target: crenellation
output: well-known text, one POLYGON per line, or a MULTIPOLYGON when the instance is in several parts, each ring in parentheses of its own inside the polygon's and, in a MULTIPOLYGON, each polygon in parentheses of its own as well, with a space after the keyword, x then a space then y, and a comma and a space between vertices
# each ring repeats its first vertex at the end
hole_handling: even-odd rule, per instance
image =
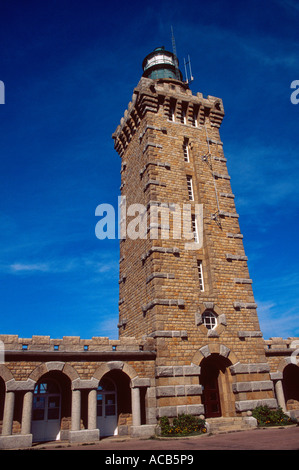
POLYGON ((90 339, 82 339, 78 336, 65 336, 61 339, 50 338, 50 336, 33 336, 30 338, 19 338, 18 335, 0 335, 0 340, 5 344, 5 351, 24 351, 24 355, 28 351, 45 351, 43 352, 57 351, 57 355, 62 352, 77 352, 86 351, 90 352, 105 351, 113 351, 113 346, 117 346, 117 349, 123 351, 139 351, 141 343, 133 337, 122 337, 117 340, 112 340, 107 337, 93 337, 90 339), (22 346, 27 345, 26 349, 22 346))

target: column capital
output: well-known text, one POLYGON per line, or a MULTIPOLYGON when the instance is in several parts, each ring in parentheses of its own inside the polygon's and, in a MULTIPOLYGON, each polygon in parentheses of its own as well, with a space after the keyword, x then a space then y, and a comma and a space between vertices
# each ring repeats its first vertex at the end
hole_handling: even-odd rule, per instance
POLYGON ((97 389, 99 385, 99 380, 93 377, 92 379, 88 380, 82 380, 79 378, 74 379, 71 386, 72 390, 76 390, 97 389))
POLYGON ((12 379, 6 382, 6 390, 7 392, 12 391, 34 391, 35 386, 37 382, 29 378, 25 381, 17 381, 14 379, 12 379))
POLYGON ((130 383, 131 388, 149 387, 151 386, 151 379, 149 378, 143 378, 136 376, 138 377, 134 377, 131 381, 131 385, 130 383))

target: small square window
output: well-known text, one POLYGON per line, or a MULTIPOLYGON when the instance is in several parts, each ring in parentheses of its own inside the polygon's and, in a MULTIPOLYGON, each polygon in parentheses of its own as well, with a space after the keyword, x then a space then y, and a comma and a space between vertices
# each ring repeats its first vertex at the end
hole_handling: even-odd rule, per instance
POLYGON ((88 345, 84 345, 84 351, 88 351, 89 350, 89 346, 88 345))
POLYGON ((27 350, 28 349, 28 345, 26 344, 22 344, 22 350, 27 350))
POLYGON ((54 351, 60 350, 59 349, 59 345, 54 345, 54 351))

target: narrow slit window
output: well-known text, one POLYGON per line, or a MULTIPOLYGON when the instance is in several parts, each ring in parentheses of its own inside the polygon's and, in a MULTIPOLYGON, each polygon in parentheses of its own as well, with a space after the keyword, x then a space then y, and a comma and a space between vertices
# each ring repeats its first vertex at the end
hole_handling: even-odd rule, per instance
POLYGON ((198 275, 200 290, 201 291, 203 292, 204 291, 204 287, 203 272, 202 262, 203 261, 199 260, 197 262, 198 275))
POLYGON ((187 176, 187 180, 188 196, 190 201, 193 201, 194 199, 193 187, 192 178, 191 176, 187 176))
POLYGON ((189 161, 189 156, 188 141, 184 141, 183 146, 183 152, 184 160, 185 162, 189 162, 190 160, 189 161))
POLYGON ((175 120, 175 111, 176 105, 175 100, 171 99, 170 103, 169 114, 169 120, 174 122, 175 120))
POLYGON ((196 107, 194 107, 192 115, 192 126, 197 127, 197 126, 198 122, 197 124, 198 108, 196 107))
POLYGON ((197 223, 196 218, 196 217, 193 213, 192 216, 192 230, 194 237, 194 242, 197 243, 199 242, 198 231, 197 223))
POLYGON ((183 102, 182 107, 181 121, 183 124, 187 124, 187 105, 188 104, 184 103, 183 102))

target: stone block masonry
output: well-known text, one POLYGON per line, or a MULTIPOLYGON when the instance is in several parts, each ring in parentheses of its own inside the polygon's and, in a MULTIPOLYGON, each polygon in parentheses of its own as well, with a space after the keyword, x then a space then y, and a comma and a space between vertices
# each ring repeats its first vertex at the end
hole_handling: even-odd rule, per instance
MULTIPOLYGON (((149 335, 158 330, 187 330, 188 346, 184 340, 177 344, 179 361, 190 361, 198 344, 204 344, 208 336, 206 330, 194 326, 194 319, 200 303, 211 300, 226 318, 227 324, 220 335, 225 335, 229 347, 245 352, 246 360, 260 361, 264 354, 262 342, 257 349, 241 344, 238 331, 259 331, 258 322, 250 279, 236 212, 219 131, 224 114, 222 101, 214 97, 205 98, 199 93, 194 96, 188 88, 180 82, 142 78, 134 92, 132 100, 120 125, 113 135, 116 149, 126 164, 121 176, 125 185, 122 189, 122 195, 127 197, 127 204, 140 203, 146 206, 153 200, 163 204, 200 203, 204 205, 204 242, 201 250, 186 252, 184 240, 162 239, 161 231, 159 240, 125 240, 121 242, 121 253, 120 278, 125 275, 125 280, 120 286, 120 319, 126 319, 125 328, 120 327, 120 337, 149 335), (202 261, 204 290, 200 292, 197 268, 197 260, 202 261), (191 175, 193 183, 194 200, 189 202, 186 177, 191 175), (186 109, 186 121, 182 122, 180 111, 183 102, 186 109), (174 120, 169 119, 170 104, 175 102, 174 120), (188 161, 184 160, 184 144, 188 149, 188 161), (212 217, 219 215, 217 222, 212 217), (196 120, 191 119, 195 112, 196 120)), ((169 361, 175 361, 173 354, 169 352, 169 361)), ((170 219, 170 234, 174 222, 170 219)), ((165 361, 165 342, 162 355, 165 361)))
POLYGON ((134 91, 132 100, 120 124, 113 135, 115 146, 123 162, 121 193, 127 200, 127 204, 139 203, 149 208, 153 200, 157 206, 190 204, 193 212, 196 204, 203 204, 203 245, 198 249, 186 250, 185 241, 171 236, 177 220, 168 217, 169 238, 163 237, 163 220, 154 220, 158 235, 156 239, 122 240, 120 250, 120 278, 125 275, 125 282, 120 284, 120 336, 152 337, 155 342, 157 370, 165 371, 156 375, 157 404, 158 414, 177 415, 178 407, 195 406, 203 407, 208 397, 202 393, 202 376, 197 372, 196 383, 190 383, 190 377, 185 375, 164 375, 175 368, 205 365, 203 377, 207 374, 205 367, 217 370, 219 386, 222 392, 218 407, 225 416, 243 412, 241 402, 260 399, 274 399, 273 388, 262 385, 270 382, 269 371, 262 373, 248 372, 246 380, 257 385, 243 387, 236 384, 241 380, 238 372, 233 376, 228 371, 229 366, 252 364, 254 370, 266 362, 263 338, 260 331, 253 291, 236 210, 219 131, 224 114, 222 99, 210 96, 205 99, 201 93, 194 95, 183 82, 169 79, 153 80, 143 77, 134 91), (198 391, 194 402, 194 394, 186 394, 187 385, 198 391), (208 350, 209 354, 197 355, 200 350, 208 350))
MULTIPOLYGON (((253 281, 250 277, 231 184, 219 131, 224 115, 223 100, 212 96, 204 97, 201 93, 193 94, 186 83, 174 78, 164 78, 160 67, 154 80, 147 69, 134 91, 131 102, 113 136, 115 148, 121 158, 120 172, 121 176, 120 190, 127 207, 140 203, 147 211, 146 237, 138 237, 138 223, 131 234, 120 241, 119 284, 119 339, 113 340, 103 336, 86 339, 74 335, 52 340, 49 335, 21 338, 17 335, 0 335, 0 448, 29 447, 33 441, 67 439, 71 442, 89 442, 113 434, 148 437, 154 434, 161 416, 175 417, 183 413, 210 418, 231 417, 249 422, 248 412, 259 405, 280 406, 295 416, 299 410, 297 353, 299 338, 264 340, 260 329, 253 291, 253 281), (190 224, 186 231, 179 231, 186 206, 191 211, 190 224), (202 217, 196 218, 198 205, 202 208, 202 217), (188 241, 177 233, 190 234, 188 241), (157 210, 151 220, 153 206, 157 210)), ((165 56, 168 60, 159 64, 167 71, 166 77, 176 77, 171 67, 172 54, 160 49, 149 55, 151 67, 157 67, 152 55, 158 60, 165 56)), ((128 215, 125 219, 126 229, 132 221, 128 215)))

